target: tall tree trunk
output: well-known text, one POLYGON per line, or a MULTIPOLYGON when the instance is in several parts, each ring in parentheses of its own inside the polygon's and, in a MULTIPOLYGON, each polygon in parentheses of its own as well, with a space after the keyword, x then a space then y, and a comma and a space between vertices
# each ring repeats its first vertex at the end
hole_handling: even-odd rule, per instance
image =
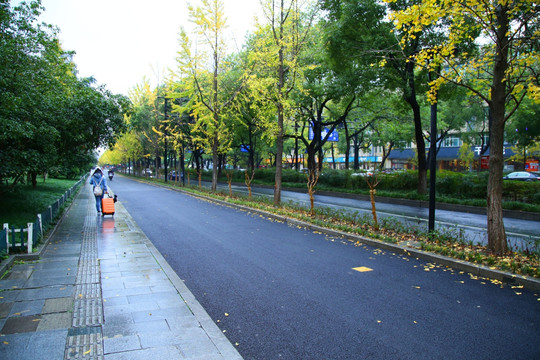
POLYGON ((232 199, 233 194, 232 189, 233 171, 225 170, 225 171, 227 178, 228 185, 229 191, 229 195, 232 199))
POLYGON ((214 46, 214 62, 213 85, 213 106, 214 126, 215 126, 213 138, 212 149, 213 168, 212 171, 212 192, 216 192, 217 188, 218 170, 218 147, 219 137, 217 131, 219 125, 218 102, 218 72, 219 60, 217 51, 219 42, 218 41, 218 33, 219 32, 215 31, 214 46))
POLYGON ((345 154, 345 169, 348 170, 349 170, 349 164, 350 148, 350 144, 351 138, 350 140, 349 133, 347 123, 347 121, 344 121, 344 127, 346 143, 345 154))
POLYGON ((314 214, 314 199, 315 187, 318 181, 319 176, 320 172, 318 168, 318 164, 315 160, 316 156, 316 150, 311 146, 307 146, 308 156, 308 171, 306 175, 307 179, 307 184, 308 192, 310 200, 310 213, 312 217, 314 214))
POLYGON ((333 169, 336 169, 336 165, 334 149, 334 145, 332 142, 331 147, 331 154, 333 166, 333 169))
POLYGON ((218 142, 219 140, 217 134, 215 134, 213 139, 212 148, 212 158, 213 162, 212 171, 212 184, 211 186, 212 192, 216 192, 217 188, 218 172, 218 161, 219 163, 218 154, 218 142))
POLYGON ((278 122, 278 131, 276 143, 276 167, 275 178, 274 201, 274 205, 279 205, 281 201, 282 179, 282 170, 284 131, 284 107, 283 103, 285 94, 285 71, 284 46, 282 43, 284 36, 283 32, 284 16, 284 5, 282 0, 281 2, 281 23, 279 36, 280 46, 279 50, 278 81, 278 94, 279 94, 277 102, 278 122))
POLYGON ((493 81, 491 89, 491 99, 490 108, 493 116, 490 134, 490 145, 489 174, 487 194, 487 211, 488 249, 497 254, 503 254, 507 252, 508 248, 503 219, 502 204, 502 200, 504 157, 503 158, 504 146, 504 136, 506 91, 505 74, 508 67, 508 47, 509 43, 508 36, 509 21, 506 7, 499 5, 496 12, 498 26, 497 35, 498 40, 496 48, 496 53, 493 72, 493 81))
POLYGON ((37 172, 33 171, 31 171, 29 176, 32 186, 32 188, 36 188, 37 186, 37 172))
POLYGON ((360 145, 358 139, 358 135, 356 132, 355 135, 353 137, 354 156, 353 165, 354 170, 359 170, 359 151, 360 145))
POLYGON ((406 66, 407 79, 405 96, 405 100, 409 103, 413 112, 413 116, 415 131, 415 139, 417 151, 418 171, 418 179, 417 192, 420 194, 426 194, 427 190, 427 167, 425 143, 423 135, 423 130, 421 120, 420 106, 419 105, 416 97, 415 82, 414 67, 415 65, 413 61, 410 61, 406 66))

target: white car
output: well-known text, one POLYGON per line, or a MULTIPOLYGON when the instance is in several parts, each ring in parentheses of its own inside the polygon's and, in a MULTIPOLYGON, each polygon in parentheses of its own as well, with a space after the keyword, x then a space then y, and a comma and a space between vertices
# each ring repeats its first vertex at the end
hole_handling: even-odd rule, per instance
POLYGON ((517 172, 513 172, 508 174, 507 176, 503 177, 503 180, 509 180, 530 181, 540 181, 540 173, 533 172, 519 171, 517 172))

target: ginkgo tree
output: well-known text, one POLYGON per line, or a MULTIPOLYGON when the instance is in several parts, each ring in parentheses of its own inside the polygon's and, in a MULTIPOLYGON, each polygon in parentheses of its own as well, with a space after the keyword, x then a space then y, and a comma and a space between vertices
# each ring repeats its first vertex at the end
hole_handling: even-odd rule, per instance
POLYGON ((143 156, 146 160, 145 166, 149 168, 152 154, 155 154, 155 166, 158 170, 159 160, 160 136, 153 130, 159 122, 158 111, 158 89, 152 89, 150 85, 149 80, 145 78, 142 82, 133 88, 130 92, 130 98, 134 109, 129 118, 129 125, 132 130, 136 132, 142 145, 143 156))
MULTIPOLYGON (((508 247, 504 228, 502 206, 502 179, 504 164, 504 139, 505 125, 525 99, 529 98, 536 102, 540 102, 540 85, 537 80, 540 69, 540 30, 539 26, 540 6, 535 0, 422 0, 401 11, 397 11, 390 14, 397 28, 408 33, 402 40, 413 39, 428 27, 437 26, 446 29, 447 37, 436 46, 422 49, 415 55, 416 65, 438 72, 438 78, 430 84, 429 96, 434 102, 440 85, 449 82, 467 88, 470 94, 483 100, 489 109, 490 123, 490 139, 489 176, 487 194, 487 211, 488 249, 495 253, 502 254, 508 252, 508 247), (478 46, 477 51, 462 51, 462 45, 476 38, 478 46)), ((385 0, 392 3, 397 0, 385 0)))
POLYGON ((257 101, 271 103, 276 108, 276 119, 272 119, 273 123, 268 123, 265 127, 268 131, 273 132, 276 140, 276 166, 274 196, 274 204, 278 205, 281 201, 282 175, 282 166, 285 132, 285 124, 290 120, 293 109, 291 93, 294 89, 300 88, 303 70, 299 60, 300 55, 308 43, 306 39, 311 29, 316 12, 310 10, 310 1, 290 0, 261 0, 265 23, 258 23, 249 57, 250 65, 258 75, 252 75, 248 76, 251 93, 257 101))
POLYGON ((193 49, 194 45, 183 29, 181 32, 180 49, 177 60, 180 74, 189 77, 182 80, 192 88, 195 101, 192 108, 193 114, 196 120, 195 133, 205 135, 197 141, 203 143, 212 155, 213 164, 212 179, 212 191, 215 191, 217 187, 219 155, 227 152, 232 137, 230 133, 224 112, 230 106, 242 88, 241 83, 231 92, 222 85, 226 78, 227 70, 230 65, 227 61, 227 48, 224 38, 224 31, 226 27, 226 20, 223 1, 219 0, 201 0, 201 6, 189 6, 190 19, 195 24, 196 40, 196 49, 194 53, 193 49))
POLYGON ((131 130, 124 133, 115 144, 112 149, 107 149, 103 155, 99 159, 100 164, 115 164, 128 163, 128 168, 131 168, 132 161, 143 156, 143 150, 142 145, 135 131, 131 130))

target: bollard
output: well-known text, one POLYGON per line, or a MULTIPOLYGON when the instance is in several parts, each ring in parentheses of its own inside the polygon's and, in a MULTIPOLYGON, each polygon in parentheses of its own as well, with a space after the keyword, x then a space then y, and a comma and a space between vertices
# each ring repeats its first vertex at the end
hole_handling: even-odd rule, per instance
POLYGON ((27 246, 27 253, 30 254, 32 253, 33 241, 33 223, 27 223, 28 227, 27 246))
POLYGON ((9 239, 9 225, 8 223, 4 223, 3 225, 3 229, 5 230, 6 251, 9 255, 9 246, 10 248, 9 239))

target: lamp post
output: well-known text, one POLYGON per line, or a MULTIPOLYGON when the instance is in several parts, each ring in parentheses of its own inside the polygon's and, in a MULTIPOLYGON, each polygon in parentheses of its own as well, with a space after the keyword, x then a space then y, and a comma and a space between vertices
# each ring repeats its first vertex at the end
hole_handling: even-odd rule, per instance
MULTIPOLYGON (((429 202, 429 209, 428 228, 429 234, 433 232, 435 228, 435 214, 436 192, 436 168, 437 138, 437 102, 431 104, 431 124, 430 149, 429 154, 430 162, 429 166, 430 170, 430 179, 429 202)), ((429 74, 429 80, 432 81, 432 77, 435 76, 431 71, 429 74)))

